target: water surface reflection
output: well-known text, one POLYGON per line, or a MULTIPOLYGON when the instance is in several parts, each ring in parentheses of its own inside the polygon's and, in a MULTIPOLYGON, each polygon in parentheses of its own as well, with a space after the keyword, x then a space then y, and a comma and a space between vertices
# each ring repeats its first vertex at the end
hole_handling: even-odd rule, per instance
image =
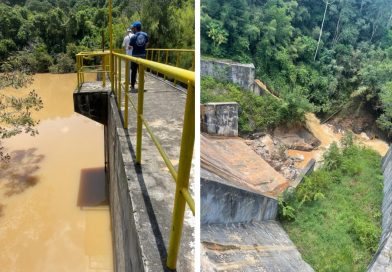
MULTIPOLYGON (((107 204, 104 174, 103 126, 73 112, 72 94, 76 83, 76 74, 57 75, 41 74, 34 76, 33 86, 21 90, 25 92, 34 88, 44 101, 44 109, 35 116, 41 120, 38 126, 39 135, 32 137, 28 135, 20 135, 3 141, 8 153, 12 156, 11 163, 0 171, 0 271, 31 272, 53 271, 60 272, 113 271, 109 208, 107 204)), ((22 95, 21 91, 8 89, 6 93, 22 95)))

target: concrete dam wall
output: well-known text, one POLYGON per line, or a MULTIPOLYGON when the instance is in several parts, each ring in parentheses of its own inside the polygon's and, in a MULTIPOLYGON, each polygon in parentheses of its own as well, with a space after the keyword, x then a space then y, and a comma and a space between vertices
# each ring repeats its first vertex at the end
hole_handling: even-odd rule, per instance
POLYGON ((203 169, 201 171, 201 203, 202 207, 201 212, 201 224, 221 224, 256 221, 267 220, 272 220, 276 218, 278 207, 277 200, 273 198, 259 194, 254 193, 244 189, 236 187, 232 185, 225 184, 221 178, 203 169))
POLYGON ((373 259, 372 263, 369 265, 368 270, 370 272, 377 272, 392 271, 392 260, 391 256, 392 250, 392 189, 392 145, 389 149, 382 161, 382 169, 384 178, 384 182, 383 194, 384 194, 382 206, 382 235, 379 244, 379 248, 373 259))
POLYGON ((222 81, 226 81, 234 83, 246 89, 251 90, 253 89, 253 85, 255 78, 255 68, 252 63, 248 64, 242 64, 227 60, 209 59, 201 59, 201 63, 200 70, 202 76, 211 76, 222 81))

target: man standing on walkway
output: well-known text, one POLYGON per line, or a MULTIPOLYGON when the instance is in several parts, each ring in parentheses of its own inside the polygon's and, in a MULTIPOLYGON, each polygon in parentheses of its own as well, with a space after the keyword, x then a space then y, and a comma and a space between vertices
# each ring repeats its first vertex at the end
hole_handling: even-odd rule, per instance
MULTIPOLYGON (((132 56, 140 58, 146 58, 146 46, 148 45, 148 41, 149 41, 147 33, 141 31, 142 27, 141 22, 137 21, 132 24, 132 26, 135 30, 135 34, 131 37, 130 42, 130 46, 132 46, 133 47, 132 56)), ((134 89, 135 87, 137 73, 138 65, 137 63, 131 62, 131 89, 134 89)))
MULTIPOLYGON (((132 53, 133 49, 131 45, 130 47, 130 40, 133 35, 134 35, 133 32, 132 26, 127 28, 127 32, 124 38, 122 46, 124 48, 127 55, 132 56, 132 53)), ((130 71, 131 73, 131 69, 130 67, 130 71)))
POLYGON ((131 56, 132 54, 132 46, 130 46, 130 40, 133 35, 131 27, 129 27, 128 29, 127 27, 127 32, 124 38, 123 43, 122 45, 126 52, 126 54, 131 56))

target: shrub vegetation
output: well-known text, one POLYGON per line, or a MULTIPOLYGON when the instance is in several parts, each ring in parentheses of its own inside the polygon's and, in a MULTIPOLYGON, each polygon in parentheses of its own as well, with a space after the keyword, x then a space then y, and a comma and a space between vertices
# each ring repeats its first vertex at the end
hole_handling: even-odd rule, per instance
POLYGON ((373 150, 355 145, 350 134, 342 141, 340 149, 335 142, 324 155, 324 162, 321 167, 304 180, 295 191, 287 192, 279 201, 279 215, 285 229, 302 254, 303 258, 317 271, 365 271, 377 249, 381 233, 382 174, 380 168, 380 156, 373 150))
POLYGON ((239 129, 241 133, 247 133, 266 130, 284 124, 292 124, 304 121, 305 113, 312 110, 312 105, 304 98, 300 96, 295 96, 291 94, 283 97, 283 100, 279 100, 271 96, 259 96, 249 91, 241 89, 239 86, 231 83, 219 82, 210 77, 204 77, 201 81, 201 103, 214 102, 237 102, 239 105, 239 129))

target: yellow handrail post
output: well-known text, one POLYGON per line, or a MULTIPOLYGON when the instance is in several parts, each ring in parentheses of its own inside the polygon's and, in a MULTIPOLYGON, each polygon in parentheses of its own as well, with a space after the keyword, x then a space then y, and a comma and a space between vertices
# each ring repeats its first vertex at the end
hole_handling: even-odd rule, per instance
POLYGON ((143 126, 141 115, 143 115, 144 92, 144 81, 145 69, 144 65, 139 64, 138 91, 138 104, 137 117, 138 115, 137 122, 137 136, 136 157, 136 163, 141 164, 141 156, 142 136, 142 124, 143 126))
POLYGON ((124 117, 124 128, 127 129, 128 127, 128 107, 129 107, 128 103, 129 99, 128 100, 129 82, 129 62, 127 59, 125 62, 125 94, 124 117))
POLYGON ((102 75, 102 79, 103 83, 102 84, 104 88, 106 85, 106 59, 104 55, 102 58, 102 70, 103 70, 101 74, 102 75))
MULTIPOLYGON (((168 50, 164 51, 166 52, 165 60, 165 64, 168 64, 168 60, 169 52, 168 50)), ((166 79, 166 75, 164 75, 164 79, 166 79)))
POLYGON ((112 0, 109 0, 109 19, 108 23, 109 29, 109 36, 110 54, 110 73, 111 89, 112 93, 114 91, 113 76, 114 67, 113 66, 113 44, 112 25, 112 0))
MULTIPOLYGON (((146 53, 146 60, 149 60, 149 54, 150 52, 147 48, 146 53)), ((147 71, 149 71, 148 67, 147 69, 146 67, 147 71)))
MULTIPOLYGON (((118 81, 117 94, 116 92, 117 98, 117 105, 121 110, 121 60, 119 57, 118 61, 117 65, 118 65, 118 81)), ((125 91, 127 91, 126 89, 125 91)))
MULTIPOLYGON (((160 50, 158 50, 158 57, 157 62, 160 63, 160 50)), ((157 77, 159 74, 158 70, 156 73, 157 77)))
POLYGON ((76 61, 77 77, 77 88, 80 92, 80 78, 79 63, 79 56, 76 56, 76 61))
POLYGON ((113 61, 114 73, 114 82, 111 84, 114 84, 114 93, 116 93, 117 89, 117 82, 118 78, 117 71, 117 57, 113 57, 113 61))
POLYGON ((177 258, 182 232, 186 201, 185 196, 180 192, 184 189, 188 189, 189 185, 189 179, 194 145, 195 131, 195 97, 194 86, 188 81, 188 89, 184 117, 184 121, 181 144, 180 157, 179 161, 178 174, 172 219, 172 223, 170 237, 167 265, 169 269, 175 269, 176 267, 177 258))
POLYGON ((192 65, 191 70, 194 71, 195 71, 195 53, 193 53, 192 58, 192 65))
MULTIPOLYGON (((177 52, 176 57, 176 67, 178 67, 179 63, 179 56, 180 52, 177 52)), ((175 78, 174 83, 174 85, 177 85, 177 81, 175 78)))
POLYGON ((81 60, 81 75, 82 85, 84 82, 84 74, 83 70, 84 64, 84 58, 82 55, 81 60))

